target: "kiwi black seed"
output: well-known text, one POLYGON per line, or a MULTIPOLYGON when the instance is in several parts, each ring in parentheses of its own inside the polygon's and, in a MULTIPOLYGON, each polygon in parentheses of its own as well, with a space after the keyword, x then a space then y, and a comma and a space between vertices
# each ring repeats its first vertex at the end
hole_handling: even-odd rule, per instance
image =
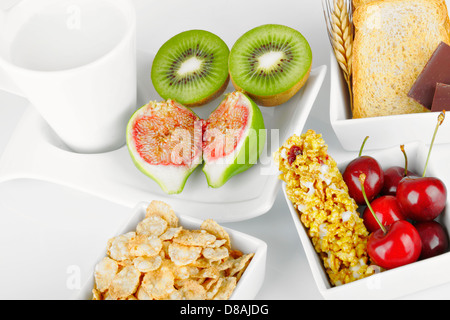
POLYGON ((228 63, 229 53, 229 49, 225 42, 218 36, 208 31, 202 30, 189 30, 176 35, 163 44, 157 53, 152 64, 151 77, 155 89, 163 99, 173 99, 186 106, 190 107, 202 105, 221 95, 225 90, 229 82, 228 63))
POLYGON ((247 32, 238 39, 231 50, 229 58, 229 69, 232 82, 236 89, 245 92, 257 103, 262 106, 276 106, 288 101, 305 83, 309 76, 312 63, 312 53, 309 43, 299 31, 283 25, 270 24, 257 27, 247 32))

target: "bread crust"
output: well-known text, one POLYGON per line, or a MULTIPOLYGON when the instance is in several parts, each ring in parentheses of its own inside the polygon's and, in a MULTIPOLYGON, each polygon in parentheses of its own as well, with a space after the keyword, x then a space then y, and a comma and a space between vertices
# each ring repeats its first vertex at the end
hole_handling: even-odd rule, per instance
POLYGON ((374 1, 360 0, 354 0, 354 3, 369 2, 358 6, 353 15, 353 20, 355 27, 355 36, 353 50, 353 85, 354 103, 353 118, 360 118, 424 112, 429 110, 407 96, 408 92, 441 40, 450 44, 450 24, 447 7, 444 0, 378 0, 374 1))
POLYGON ((353 8, 355 8, 355 9, 360 6, 363 5, 367 4, 371 2, 378 1, 376 0, 353 0, 352 5, 353 3, 353 8))

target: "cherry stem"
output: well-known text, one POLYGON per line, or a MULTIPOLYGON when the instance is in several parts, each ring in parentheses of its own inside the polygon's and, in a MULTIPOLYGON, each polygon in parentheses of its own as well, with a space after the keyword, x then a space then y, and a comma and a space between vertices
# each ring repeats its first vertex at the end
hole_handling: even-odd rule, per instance
POLYGON ((377 222, 384 234, 388 233, 387 232, 386 228, 384 227, 378 218, 370 204, 365 192, 364 184, 366 177, 367 176, 363 173, 359 176, 359 180, 361 184, 361 188, 363 196, 367 205, 367 206, 371 212, 374 218, 377 222))
POLYGON ((444 110, 439 114, 438 118, 438 122, 435 129, 432 139, 428 154, 423 173, 422 177, 425 177, 426 172, 431 153, 436 136, 439 128, 442 124, 445 119, 445 110, 444 110))
POLYGON ((404 174, 405 178, 408 174, 408 160, 407 155, 405 151, 404 145, 401 145, 400 148, 404 156, 405 160, 405 166, 404 170, 405 168, 404 174))
POLYGON ((369 136, 366 136, 364 140, 360 149, 359 156, 360 157, 361 157, 363 150, 367 140, 368 140, 369 136))

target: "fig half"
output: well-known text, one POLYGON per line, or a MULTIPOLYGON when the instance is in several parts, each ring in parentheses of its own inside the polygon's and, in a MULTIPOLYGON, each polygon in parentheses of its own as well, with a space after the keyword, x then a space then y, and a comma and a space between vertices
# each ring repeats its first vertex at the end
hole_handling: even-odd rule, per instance
POLYGON ((188 178, 198 165, 202 164, 202 135, 203 121, 191 110, 172 100, 158 102, 151 102, 137 110, 130 119, 127 128, 127 145, 132 159, 139 170, 157 182, 164 192, 171 194, 176 194, 182 191, 188 178))
POLYGON ((226 183, 230 178, 252 167, 257 161, 264 147, 266 139, 266 134, 263 116, 259 108, 252 99, 240 91, 236 91, 229 94, 212 113, 206 121, 203 137, 203 157, 204 161, 203 172, 205 173, 209 186, 216 188, 220 187, 226 183))

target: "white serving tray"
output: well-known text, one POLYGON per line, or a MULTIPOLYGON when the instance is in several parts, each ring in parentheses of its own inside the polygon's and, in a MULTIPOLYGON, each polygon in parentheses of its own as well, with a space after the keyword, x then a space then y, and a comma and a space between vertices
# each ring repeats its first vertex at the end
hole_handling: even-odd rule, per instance
MULTIPOLYGON (((204 175, 199 167, 188 180, 183 192, 179 195, 167 196, 155 182, 143 174, 134 166, 126 146, 111 152, 96 154, 78 154, 68 150, 31 105, 19 123, 0 160, 0 182, 23 178, 37 179, 71 187, 131 208, 141 201, 162 200, 170 203, 176 212, 200 219, 212 218, 219 222, 233 222, 249 219, 263 214, 270 210, 275 200, 280 184, 278 177, 278 171, 273 165, 272 154, 291 132, 301 132, 324 80, 327 66, 319 66, 311 71, 310 77, 301 91, 285 104, 277 107, 261 107, 268 133, 268 143, 258 163, 246 172, 234 177, 219 189, 209 188, 204 175)), ((149 75, 154 54, 138 52, 138 107, 152 100, 160 100, 153 87, 149 75)), ((202 118, 206 118, 219 103, 220 98, 205 106, 193 109, 202 118)), ((230 83, 227 92, 234 91, 230 83)))
MULTIPOLYGON (((254 237, 235 230, 224 227, 230 237, 231 246, 233 250, 239 250, 244 253, 254 253, 254 256, 244 272, 230 298, 230 300, 251 300, 255 298, 260 289, 263 284, 265 275, 267 254, 267 244, 263 241, 254 237)), ((141 202, 136 205, 130 218, 116 234, 117 236, 131 231, 135 231, 137 224, 145 218, 146 210, 149 204, 148 202, 141 202)), ((100 254, 98 259, 92 266, 92 271, 80 290, 72 298, 80 300, 85 300, 92 299, 92 290, 94 286, 94 272, 95 266, 106 254, 106 242, 105 245, 105 251, 100 254)), ((186 229, 194 230, 200 228, 202 220, 180 215, 176 212, 179 219, 179 225, 186 229)))
MULTIPOLYGON (((303 247, 316 284, 324 299, 395 299, 433 287, 450 282, 450 274, 447 269, 450 264, 450 251, 438 256, 387 271, 337 287, 331 287, 328 277, 323 267, 323 263, 316 252, 309 238, 306 230, 299 218, 297 211, 287 197, 285 190, 285 183, 282 184, 283 192, 295 226, 303 247)), ((427 170, 427 176, 439 177, 446 185, 450 187, 450 167, 445 165, 450 154, 449 148, 443 145, 434 147, 427 170)), ((405 144, 405 149, 408 155, 409 163, 408 168, 414 172, 422 174, 429 148, 425 144, 419 143, 405 144)), ((384 170, 391 166, 404 166, 404 158, 399 147, 364 152, 364 154, 376 158, 384 170)), ((450 201, 448 199, 446 209, 437 219, 448 232, 450 223, 449 209, 450 201)), ((340 171, 344 171, 346 166, 354 158, 341 159, 338 163, 340 171)))

